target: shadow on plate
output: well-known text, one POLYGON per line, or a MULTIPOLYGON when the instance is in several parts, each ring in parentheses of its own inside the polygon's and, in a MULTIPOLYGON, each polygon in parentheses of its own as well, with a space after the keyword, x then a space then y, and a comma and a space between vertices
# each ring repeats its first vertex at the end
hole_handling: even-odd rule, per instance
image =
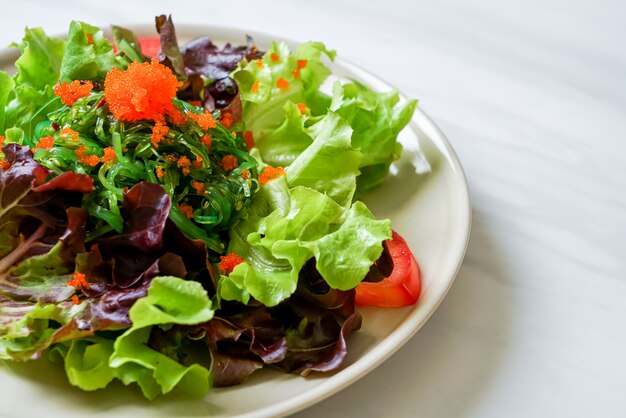
POLYGON ((370 210, 379 218, 387 218, 392 216, 394 212, 398 212, 405 205, 410 205, 413 199, 418 198, 420 194, 429 189, 429 184, 437 177, 442 165, 442 154, 431 141, 420 141, 420 146, 415 139, 411 141, 406 141, 400 158, 392 164, 389 175, 385 178, 384 185, 360 197, 370 210))

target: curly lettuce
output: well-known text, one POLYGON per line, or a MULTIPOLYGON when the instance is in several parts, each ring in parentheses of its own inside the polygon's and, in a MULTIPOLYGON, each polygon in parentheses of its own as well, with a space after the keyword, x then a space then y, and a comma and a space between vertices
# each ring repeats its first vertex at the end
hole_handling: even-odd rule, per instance
POLYGON ((314 258, 319 272, 327 283, 333 288, 344 290, 352 289, 359 283, 382 252, 382 242, 391 236, 390 220, 376 220, 362 202, 351 203, 356 187, 360 154, 350 146, 351 127, 331 111, 319 124, 315 140, 286 170, 286 175, 263 186, 254 201, 246 219, 235 226, 230 233, 231 239, 228 251, 239 254, 247 261, 237 266, 229 276, 223 275, 220 281, 220 296, 227 300, 237 300, 246 304, 252 297, 267 306, 274 306, 286 299, 296 290, 300 270, 307 261, 314 258), (343 164, 335 164, 340 159, 343 164))
POLYGON ((46 113, 52 111, 60 106, 61 102, 54 97, 53 87, 58 81, 66 44, 65 40, 48 37, 40 27, 25 30, 25 35, 21 43, 13 45, 19 48, 21 55, 16 61, 17 72, 14 78, 14 88, 9 101, 5 109, 5 128, 16 127, 23 129, 27 138, 31 137, 38 122, 46 119, 46 113))
MULTIPOLYGON (((246 129, 252 132, 256 143, 262 150, 266 135, 278 128, 283 122, 285 118, 285 112, 283 107, 287 102, 312 104, 316 102, 319 89, 326 78, 330 75, 330 71, 322 62, 322 57, 334 58, 335 52, 327 49, 321 42, 308 42, 300 45, 292 54, 285 43, 273 43, 261 59, 248 62, 244 60, 232 75, 239 85, 242 101, 242 116, 246 129), (283 85, 278 81, 283 80, 283 85), (284 82, 288 85, 286 89, 284 82), (302 67, 306 61, 306 66, 302 67)), ((324 114, 328 107, 322 104, 319 109, 315 108, 316 114, 324 114)), ((265 152, 261 151, 265 160, 265 152)))
POLYGON ((391 163, 399 158, 402 148, 397 139, 399 133, 408 124, 417 106, 417 101, 412 99, 401 102, 397 90, 379 93, 356 81, 335 81, 331 96, 325 93, 323 85, 331 73, 324 63, 323 56, 334 59, 334 51, 328 51, 322 43, 309 42, 301 45, 292 53, 285 43, 273 43, 260 61, 244 62, 232 75, 240 85, 245 129, 251 132, 263 161, 272 165, 288 166, 311 145, 322 120, 331 112, 342 118, 352 130, 351 145, 363 155, 358 166, 360 172, 356 187, 356 196, 380 186, 387 174, 391 163))
POLYGON ((122 69, 126 67, 128 62, 120 57, 115 55, 111 44, 105 37, 102 31, 97 27, 78 21, 72 21, 69 28, 68 39, 61 64, 59 77, 60 81, 85 80, 103 80, 107 73, 114 68, 122 69))
POLYGON ((114 379, 118 379, 127 385, 134 383, 140 387, 146 398, 153 399, 159 395, 169 393, 175 388, 186 394, 197 397, 203 396, 209 390, 210 376, 209 369, 197 363, 184 365, 150 346, 149 341, 154 327, 171 328, 174 324, 194 325, 206 322, 213 318, 214 311, 206 292, 198 282, 188 281, 175 277, 155 277, 148 289, 148 295, 136 301, 130 311, 130 318, 133 325, 114 340, 96 336, 72 341, 56 351, 65 362, 65 367, 70 383, 86 391, 91 391, 104 388, 114 379))

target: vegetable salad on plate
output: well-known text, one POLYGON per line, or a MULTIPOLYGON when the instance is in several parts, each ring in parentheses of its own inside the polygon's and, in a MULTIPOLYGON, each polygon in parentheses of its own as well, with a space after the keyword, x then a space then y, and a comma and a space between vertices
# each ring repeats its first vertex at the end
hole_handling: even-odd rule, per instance
POLYGON ((171 18, 158 16, 155 37, 138 39, 131 31, 113 25, 109 40, 98 27, 72 21, 66 39, 48 37, 41 28, 27 29, 20 43, 15 75, 0 74, 0 360, 25 361, 44 357, 63 365, 70 383, 86 391, 102 389, 115 379, 138 386, 148 399, 176 390, 200 397, 212 386, 238 385, 259 368, 270 367, 302 375, 339 369, 348 351, 347 335, 360 329, 362 319, 355 305, 402 306, 415 303, 420 293, 419 268, 405 241, 392 228, 389 220, 376 219, 358 197, 380 186, 401 150, 397 137, 415 111, 416 100, 400 101, 397 91, 379 93, 353 80, 335 80, 330 89, 323 85, 332 74, 326 64, 336 53, 317 42, 305 42, 292 51, 282 42, 261 51, 250 37, 240 46, 218 46, 207 36, 179 45, 171 18))

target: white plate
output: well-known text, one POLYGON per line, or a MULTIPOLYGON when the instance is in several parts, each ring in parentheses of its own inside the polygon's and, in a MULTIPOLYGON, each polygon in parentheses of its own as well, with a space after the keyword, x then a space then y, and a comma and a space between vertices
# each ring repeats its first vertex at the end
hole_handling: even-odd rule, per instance
MULTIPOLYGON (((471 222, 471 208, 466 180, 458 159, 442 133, 419 107, 410 124, 400 136, 406 150, 396 165, 396 173, 387 179, 382 189, 367 197, 366 203, 378 218, 388 217, 392 220, 394 229, 403 235, 412 249, 422 269, 423 292, 416 306, 398 309, 362 308, 363 328, 348 339, 349 354, 344 367, 336 373, 303 377, 266 370, 255 373, 244 385, 214 390, 202 400, 196 401, 174 394, 149 402, 143 399, 137 387, 127 387, 117 383, 102 391, 86 393, 70 386, 61 367, 41 361, 23 364, 8 364, 0 368, 0 415, 15 417, 133 417, 187 417, 210 416, 214 418, 236 417, 243 418, 281 417, 303 409, 337 392, 359 379, 386 360, 420 329, 439 305, 453 282, 465 254, 471 222), (416 147, 421 147, 433 170, 426 175, 416 175, 412 163, 416 147)), ((209 35, 218 43, 229 41, 238 44, 245 40, 245 31, 227 28, 177 25, 179 41, 184 41, 196 36, 209 35)), ((354 78, 380 91, 391 90, 391 86, 357 66, 338 58, 331 66, 335 73, 354 78)), ((17 56, 14 51, 1 51, 0 68, 8 71, 17 56)), ((252 33, 259 47, 266 47, 275 37, 252 33)), ((154 30, 148 26, 136 26, 135 30, 140 35, 153 36, 154 30)))

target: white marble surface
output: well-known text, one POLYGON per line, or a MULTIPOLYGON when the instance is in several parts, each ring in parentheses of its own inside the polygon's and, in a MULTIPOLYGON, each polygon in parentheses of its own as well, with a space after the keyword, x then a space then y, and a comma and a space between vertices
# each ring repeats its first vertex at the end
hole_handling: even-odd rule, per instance
POLYGON ((313 39, 324 41, 348 59, 383 77, 408 95, 419 98, 422 106, 446 133, 464 165, 472 193, 474 213, 473 230, 465 263, 451 292, 427 325, 390 360, 359 382, 335 396, 299 414, 298 418, 359 416, 364 417, 623 417, 626 406, 626 51, 626 2, 617 1, 487 1, 446 0, 435 2, 400 0, 372 1, 185 1, 184 7, 161 1, 4 2, 0 18, 0 44, 21 38, 23 26, 42 26, 51 32, 62 33, 72 17, 101 25, 145 22, 159 12, 172 12, 176 22, 213 24, 242 27, 303 41, 313 39))

